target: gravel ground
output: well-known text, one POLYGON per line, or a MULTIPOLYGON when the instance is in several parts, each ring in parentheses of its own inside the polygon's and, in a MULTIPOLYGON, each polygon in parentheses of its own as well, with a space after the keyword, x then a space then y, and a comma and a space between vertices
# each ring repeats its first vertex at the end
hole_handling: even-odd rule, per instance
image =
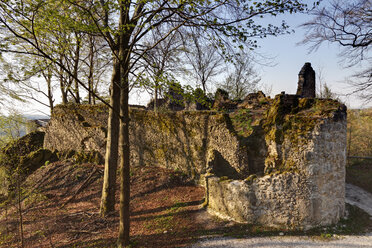
MULTIPOLYGON (((193 245, 192 248, 197 248, 201 247, 210 248, 235 248, 258 247, 262 248, 281 247, 289 247, 310 248, 316 247, 339 248, 372 248, 372 233, 364 235, 352 236, 336 236, 326 240, 317 240, 305 236, 301 237, 295 236, 284 236, 262 237, 256 237, 240 239, 232 238, 219 238, 205 239, 193 245)), ((360 188, 353 185, 347 184, 346 187, 346 202, 350 204, 355 205, 371 215, 372 219, 372 194, 369 193, 360 188)))
POLYGON ((204 247, 207 248, 245 248, 258 247, 262 248, 281 247, 288 247, 309 248, 318 247, 337 248, 372 248, 372 234, 364 236, 343 236, 324 241, 316 240, 306 237, 295 237, 291 236, 275 237, 258 237, 241 239, 223 238, 210 239, 202 241, 192 246, 194 248, 204 247))

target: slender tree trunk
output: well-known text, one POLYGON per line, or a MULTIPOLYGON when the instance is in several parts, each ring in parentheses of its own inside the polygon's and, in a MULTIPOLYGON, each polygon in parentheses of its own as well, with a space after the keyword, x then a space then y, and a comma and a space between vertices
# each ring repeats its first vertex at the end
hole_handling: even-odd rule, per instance
POLYGON ((94 87, 93 83, 94 79, 94 43, 93 38, 94 37, 90 36, 90 42, 89 47, 90 45, 89 58, 89 66, 88 85, 89 90, 88 95, 89 93, 88 98, 89 104, 91 104, 94 102, 93 99, 93 95, 94 87))
POLYGON ((204 94, 206 94, 206 82, 204 78, 204 74, 201 81, 204 94))
POLYGON ((18 191, 17 198, 18 207, 19 221, 20 235, 21 247, 23 248, 24 246, 24 241, 23 224, 23 217, 22 213, 21 198, 21 192, 20 179, 18 174, 17 176, 17 187, 18 191))
MULTIPOLYGON (((121 180, 120 201, 120 215, 119 230, 118 247, 120 248, 129 246, 130 222, 130 213, 129 209, 130 199, 130 155, 129 132, 129 108, 128 104, 129 96, 129 91, 128 74, 126 73, 125 77, 121 79, 123 80, 121 91, 120 102, 120 134, 119 138, 120 146, 120 176, 121 180)), ((130 66, 126 63, 125 69, 130 66)))
POLYGON ((54 102, 52 88, 52 72, 51 68, 48 68, 47 81, 47 87, 49 104, 51 112, 52 114, 54 106, 54 102))
MULTIPOLYGON (((158 82, 155 82, 155 86, 154 97, 154 112, 157 112, 158 110, 158 89, 159 85, 158 82)), ((156 80, 158 80, 157 77, 156 80)))
MULTIPOLYGON (((67 104, 68 101, 67 96, 66 82, 65 81, 63 75, 64 72, 62 68, 60 68, 59 73, 60 87, 62 98, 62 102, 63 104, 67 104)), ((62 54, 60 57, 60 63, 63 64, 62 54)))
POLYGON ((108 128, 106 149, 105 160, 105 165, 104 178, 101 201, 100 211, 103 216, 107 215, 110 212, 114 211, 115 207, 116 178, 118 158, 118 149, 119 127, 120 98, 120 65, 117 59, 114 57, 114 61, 113 72, 111 82, 110 105, 113 107, 109 109, 108 128))
MULTIPOLYGON (((120 133, 119 137, 120 161, 120 210, 119 225, 118 248, 123 248, 129 246, 130 228, 130 213, 129 209, 130 203, 130 155, 129 132, 129 65, 130 51, 129 47, 130 35, 130 31, 126 32, 122 31, 120 35, 119 57, 121 68, 121 82, 120 105, 120 133)), ((129 19, 129 11, 130 1, 122 1, 120 5, 119 30, 124 30, 124 25, 129 19)))
POLYGON ((77 34, 75 35, 77 44, 76 45, 75 55, 74 64, 74 68, 73 72, 75 85, 74 84, 75 99, 76 103, 80 103, 79 85, 78 80, 76 80, 78 76, 79 63, 80 55, 80 47, 81 41, 80 43, 80 38, 77 34))
POLYGON ((53 112, 54 104, 53 94, 52 87, 52 70, 49 66, 47 69, 47 73, 44 72, 46 71, 42 71, 42 74, 45 80, 46 80, 47 86, 47 95, 49 103, 50 112, 52 113, 53 112))

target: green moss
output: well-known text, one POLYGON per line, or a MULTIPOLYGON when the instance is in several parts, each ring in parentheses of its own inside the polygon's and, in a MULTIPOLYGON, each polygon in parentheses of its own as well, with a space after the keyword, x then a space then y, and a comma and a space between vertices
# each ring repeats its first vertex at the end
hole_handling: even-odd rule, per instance
POLYGON ((239 110, 235 112, 230 115, 232 126, 233 124, 234 129, 238 135, 243 137, 247 137, 251 135, 253 131, 252 124, 253 120, 251 111, 248 109, 239 109, 239 110))
POLYGON ((63 160, 71 158, 75 155, 76 151, 74 150, 66 150, 62 151, 57 151, 57 155, 59 159, 59 160, 63 160))
POLYGON ((219 182, 225 181, 230 179, 226 176, 223 176, 219 178, 219 182))
POLYGON ((160 161, 164 161, 166 158, 166 152, 163 150, 165 149, 159 148, 155 150, 154 153, 155 158, 158 162, 160 161))
POLYGON ((223 176, 219 178, 219 182, 222 183, 229 183, 233 181, 233 179, 232 179, 227 176, 223 176))
POLYGON ((103 158, 101 154, 97 151, 87 151, 89 152, 83 151, 78 151, 80 152, 75 152, 72 156, 73 161, 77 164, 90 163, 96 164, 100 164, 103 163, 103 158))
MULTIPOLYGON (((14 171, 20 166, 22 159, 32 153, 42 148, 45 134, 44 132, 35 131, 24 136, 7 144, 5 147, 0 150, 0 166, 2 166, 8 170, 10 174, 14 171)), ((25 171, 21 173, 27 174, 25 171)))
POLYGON ((257 178, 257 175, 255 174, 251 174, 253 175, 249 175, 244 181, 249 184, 253 183, 257 178))
POLYGON ((108 107, 102 104, 91 105, 87 104, 77 104, 69 103, 65 104, 57 105, 54 109, 52 115, 52 119, 56 119, 62 122, 67 120, 76 122, 77 125, 80 125, 85 128, 102 128, 102 123, 106 123, 107 117, 108 107))
MULTIPOLYGON (((333 100, 328 100, 308 98, 302 98, 298 99, 290 98, 286 98, 287 96, 282 94, 276 96, 271 107, 267 110, 265 119, 261 122, 264 129, 266 142, 271 145, 272 141, 277 145, 277 149, 281 149, 280 145, 286 140, 291 143, 292 150, 299 149, 308 143, 311 133, 317 125, 321 124, 323 119, 327 119, 332 118, 334 113, 340 109, 340 103, 333 100)), ((280 157, 281 151, 279 151, 279 157, 275 156, 267 157, 265 162, 266 166, 265 174, 269 174, 276 171, 284 172, 285 171, 296 171, 296 164, 292 161, 280 157)))
POLYGON ((299 137, 307 136, 314 128, 317 123, 319 123, 319 119, 326 118, 330 118, 332 113, 338 110, 341 104, 333 100, 325 100, 309 98, 301 98, 297 100, 294 100, 290 103, 286 102, 285 95, 277 95, 274 100, 272 106, 267 111, 265 120, 263 122, 263 127, 265 130, 266 136, 268 140, 273 140, 277 143, 282 143, 287 136, 291 142, 296 142, 299 137))
POLYGON ((56 153, 51 151, 47 149, 41 149, 32 152, 26 155, 21 157, 20 161, 19 166, 24 174, 24 175, 28 175, 45 164, 47 161, 50 162, 54 162, 58 160, 56 153))

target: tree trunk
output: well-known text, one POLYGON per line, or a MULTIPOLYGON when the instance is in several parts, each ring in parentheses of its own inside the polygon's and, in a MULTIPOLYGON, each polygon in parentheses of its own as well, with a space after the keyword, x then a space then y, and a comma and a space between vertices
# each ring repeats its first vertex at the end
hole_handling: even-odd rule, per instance
POLYGON ((94 100, 93 101, 94 96, 93 95, 94 87, 93 83, 94 79, 94 41, 92 36, 90 36, 89 39, 89 44, 90 48, 89 55, 89 66, 88 85, 89 90, 88 95, 88 100, 89 104, 93 104, 94 100))
MULTIPOLYGON (((130 199, 130 155, 129 132, 129 108, 128 104, 129 96, 129 92, 128 73, 126 73, 122 79, 123 81, 121 88, 120 105, 120 134, 119 138, 120 146, 120 176, 121 180, 120 203, 120 218, 119 229, 118 248, 129 246, 130 221, 130 213, 129 209, 130 199)), ((125 69, 129 67, 128 63, 125 67, 125 69)))
MULTIPOLYGON (((64 72, 62 68, 60 68, 59 73, 60 87, 62 98, 62 102, 63 104, 67 104, 68 100, 67 95, 66 83, 64 79, 63 74, 64 72)), ((63 63, 63 59, 61 54, 60 58, 60 62, 61 64, 63 63)))
POLYGON ((115 57, 114 60, 113 72, 111 82, 110 105, 113 107, 109 109, 108 128, 106 149, 105 160, 105 166, 103 187, 102 191, 100 211, 102 216, 106 216, 110 212, 115 210, 116 177, 118 158, 118 148, 119 126, 120 98, 120 65, 117 59, 115 57))
POLYGON ((47 77, 47 87, 49 104, 51 113, 53 112, 54 104, 53 94, 52 87, 52 72, 51 68, 48 67, 47 72, 48 72, 47 77))
MULTIPOLYGON (((21 194, 20 177, 21 176, 17 175, 17 202, 18 206, 19 222, 19 227, 21 246, 23 248, 24 246, 24 240, 23 223, 23 216, 22 211, 21 198, 21 194)), ((17 173, 19 173, 18 171, 17 173)))
POLYGON ((80 104, 79 84, 77 79, 78 77, 79 64, 80 54, 80 38, 77 34, 75 35, 77 44, 76 45, 75 55, 74 62, 74 68, 73 73, 75 85, 74 94, 75 92, 75 100, 77 104, 80 104))
POLYGON ((206 80, 204 78, 204 74, 201 81, 202 85, 202 88, 205 95, 206 93, 206 80))
MULTIPOLYGON (((129 71, 130 49, 129 45, 131 33, 134 29, 126 30, 127 26, 123 24, 128 24, 130 7, 131 1, 119 1, 120 5, 119 27, 120 33, 119 55, 121 76, 120 111, 120 124, 119 145, 120 153, 119 151, 120 159, 120 201, 119 232, 117 244, 119 248, 129 247, 130 223, 130 154, 129 131, 129 71)), ((136 26, 133 22, 132 25, 136 26)))
MULTIPOLYGON (((158 89, 159 85, 158 82, 155 82, 155 86, 154 97, 154 112, 157 112, 158 108, 158 89)), ((158 78, 155 79, 158 80, 158 78)))

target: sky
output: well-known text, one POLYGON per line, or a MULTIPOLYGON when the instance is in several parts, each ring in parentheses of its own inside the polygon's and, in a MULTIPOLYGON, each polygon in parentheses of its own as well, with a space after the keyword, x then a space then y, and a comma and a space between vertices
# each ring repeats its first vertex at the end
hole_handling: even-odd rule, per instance
MULTIPOLYGON (((254 51, 264 57, 272 58, 271 62, 272 66, 257 65, 256 67, 261 77, 261 83, 267 88, 271 87, 271 97, 284 91, 288 94, 295 94, 297 89, 298 74, 305 62, 310 62, 317 75, 320 74, 322 78, 322 83, 326 83, 332 92, 336 93, 341 101, 346 104, 349 108, 360 108, 371 107, 372 103, 366 103, 355 95, 350 96, 346 95, 354 90, 346 83, 346 78, 354 73, 355 68, 345 68, 342 64, 342 57, 338 56, 342 53, 342 49, 336 44, 324 43, 315 51, 309 52, 310 45, 299 45, 305 35, 305 30, 300 25, 313 18, 309 14, 286 14, 282 16, 269 18, 265 18, 264 22, 269 23, 281 23, 284 19, 292 31, 293 28, 294 33, 282 35, 276 37, 272 36, 258 40, 259 48, 254 51)), ((132 93, 131 104, 139 104, 146 105, 151 97, 143 95, 138 96, 136 93, 132 93)), ((323 0, 320 6, 326 6, 330 0, 323 0)), ((304 2, 310 3, 313 2, 309 0, 304 2)), ((216 80, 222 82, 222 78, 216 80)), ((319 86, 317 81, 317 88, 319 86)))
POLYGON ((323 80, 331 89, 331 91, 339 95, 340 99, 349 107, 354 108, 360 108, 372 105, 366 104, 356 96, 346 96, 352 89, 345 81, 348 76, 352 75, 356 68, 345 68, 342 64, 342 57, 339 56, 342 52, 341 48, 335 44, 323 43, 319 49, 310 53, 309 50, 310 45, 297 44, 302 41, 305 34, 305 30, 298 26, 311 18, 309 15, 301 14, 296 14, 292 15, 288 15, 286 19, 287 23, 295 30, 295 33, 276 37, 269 37, 260 41, 260 49, 257 50, 274 58, 275 66, 269 67, 260 67, 262 80, 265 84, 272 85, 272 91, 274 95, 284 91, 289 94, 295 94, 297 89, 298 74, 305 62, 310 62, 317 75, 320 74, 323 80))
MULTIPOLYGON (((280 23, 284 19, 295 32, 290 34, 273 37, 269 37, 258 40, 259 47, 255 52, 264 56, 273 58, 272 63, 275 66, 267 66, 257 65, 256 67, 261 76, 261 82, 268 87, 272 86, 271 97, 284 91, 288 94, 295 94, 297 88, 298 74, 305 62, 310 62, 317 75, 320 70, 324 82, 330 87, 331 91, 339 95, 340 99, 349 107, 356 108, 370 107, 372 104, 366 104, 355 96, 343 96, 352 90, 345 82, 345 79, 353 73, 353 70, 344 68, 341 64, 341 57, 338 55, 342 52, 340 47, 335 44, 329 44, 325 43, 316 51, 309 53, 309 45, 298 45, 302 40, 306 31, 298 26, 311 18, 311 16, 304 14, 287 14, 274 18, 265 18, 264 22, 271 23, 280 23)), ((43 106, 31 103, 21 104, 15 102, 13 107, 30 115, 41 114, 48 114, 49 110, 43 106)), ((149 95, 139 94, 132 92, 130 95, 130 104, 135 104, 146 105, 150 99, 149 95)), ((57 103, 60 97, 56 94, 57 103)), ((327 5, 327 0, 322 3, 327 5)))

